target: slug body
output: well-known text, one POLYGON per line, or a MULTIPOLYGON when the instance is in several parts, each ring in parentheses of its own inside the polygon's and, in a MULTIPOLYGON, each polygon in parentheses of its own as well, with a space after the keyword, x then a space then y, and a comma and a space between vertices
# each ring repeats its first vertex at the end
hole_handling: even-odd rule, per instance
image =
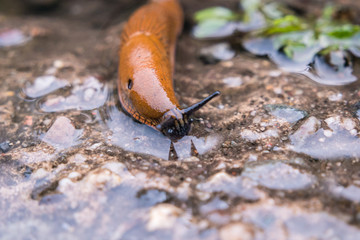
MULTIPOLYGON (((181 109, 175 96, 172 77, 173 75, 176 39, 181 32, 183 21, 183 15, 182 10, 177 0, 152 0, 133 13, 123 30, 121 37, 121 42, 119 54, 119 67, 118 92, 121 104, 125 111, 138 121, 152 127, 167 136, 172 140, 177 140, 188 134, 191 123, 190 114, 202 106, 211 99, 205 99, 201 102, 187 109, 181 109)), ((214 93, 214 96, 219 95, 214 93)))

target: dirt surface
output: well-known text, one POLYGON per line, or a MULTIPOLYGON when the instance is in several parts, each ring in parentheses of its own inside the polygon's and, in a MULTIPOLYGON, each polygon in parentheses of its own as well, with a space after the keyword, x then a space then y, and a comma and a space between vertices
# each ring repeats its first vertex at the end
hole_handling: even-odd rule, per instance
MULTIPOLYGON (((128 16, 143 1, 97 1, 93 0, 63 1, 45 9, 35 9, 21 2, 1 0, 0 31, 24 41, 16 46, 0 47, 0 239, 227 239, 360 239, 360 88, 359 81, 347 86, 333 87, 319 85, 302 75, 284 72, 266 58, 259 58, 238 47, 234 59, 206 65, 199 57, 200 50, 217 43, 194 40, 190 35, 191 16, 195 11, 209 6, 218 5, 220 1, 182 1, 187 16, 184 32, 178 42, 176 67, 174 84, 178 99, 184 107, 189 106, 216 90, 221 90, 221 96, 196 113, 194 126, 189 136, 174 144, 157 132, 133 121, 121 111, 116 91, 117 55, 121 30, 128 16)), ((309 11, 307 1, 295 1, 295 7, 309 11)), ((235 7, 238 1, 221 1, 222 6, 235 7)), ((360 9, 360 4, 344 1, 355 9, 360 9)), ((317 0, 312 11, 323 6, 317 0)))

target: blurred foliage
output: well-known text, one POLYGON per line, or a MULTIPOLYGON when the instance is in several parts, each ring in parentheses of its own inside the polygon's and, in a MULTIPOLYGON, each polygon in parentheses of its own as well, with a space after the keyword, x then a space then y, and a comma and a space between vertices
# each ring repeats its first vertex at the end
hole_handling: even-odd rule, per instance
POLYGON ((289 9, 279 3, 271 2, 266 2, 259 0, 243 0, 239 2, 242 9, 232 10, 222 7, 213 7, 199 11, 195 14, 194 19, 197 24, 195 31, 193 33, 196 38, 203 38, 224 37, 224 33, 223 29, 227 28, 226 33, 230 36, 237 32, 242 32, 247 29, 251 36, 256 37, 265 37, 274 39, 275 44, 277 49, 281 49, 289 58, 293 58, 295 52, 302 51, 309 47, 319 46, 319 54, 327 54, 333 50, 344 50, 358 48, 360 47, 359 34, 360 36, 360 26, 347 22, 340 22, 333 18, 338 8, 333 5, 327 5, 323 10, 322 15, 315 20, 311 19, 304 19, 296 15, 289 9), (265 21, 265 26, 258 25, 254 30, 253 25, 249 28, 242 28, 236 26, 244 26, 244 24, 249 24, 252 20, 254 13, 260 14, 265 21), (298 33, 305 32, 307 37, 301 37, 298 33), (216 32, 223 32, 218 37, 216 32), (232 27, 229 27, 230 22, 232 27))

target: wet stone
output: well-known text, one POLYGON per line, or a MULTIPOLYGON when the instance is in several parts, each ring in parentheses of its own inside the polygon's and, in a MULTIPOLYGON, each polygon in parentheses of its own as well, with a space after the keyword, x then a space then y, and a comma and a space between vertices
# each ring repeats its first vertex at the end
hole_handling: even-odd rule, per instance
POLYGON ((11 148, 8 142, 4 142, 0 143, 0 151, 1 153, 5 153, 9 151, 11 148))
POLYGON ((269 113, 270 114, 276 117, 284 120, 290 123, 294 123, 293 124, 304 118, 308 115, 306 111, 305 111, 288 106, 284 105, 276 104, 269 104, 264 106, 265 110, 267 110, 269 113))
POLYGON ((55 121, 48 131, 44 135, 42 138, 43 141, 53 146, 58 149, 63 149, 79 144, 79 138, 84 130, 77 130, 73 125, 70 119, 66 118, 67 117, 59 116, 55 121))
POLYGON ((243 177, 247 177, 258 183, 260 185, 269 189, 276 190, 283 190, 292 191, 305 189, 311 187, 316 181, 314 176, 293 167, 287 164, 280 162, 271 162, 266 164, 256 165, 253 167, 246 167, 242 174, 243 177))

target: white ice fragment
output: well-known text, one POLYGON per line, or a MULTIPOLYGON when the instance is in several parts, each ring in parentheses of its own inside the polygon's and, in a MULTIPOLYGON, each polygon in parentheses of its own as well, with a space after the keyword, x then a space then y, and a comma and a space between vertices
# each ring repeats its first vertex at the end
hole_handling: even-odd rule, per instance
POLYGON ((332 101, 340 101, 342 99, 343 95, 340 93, 336 93, 338 94, 333 94, 328 97, 329 100, 332 101))
POLYGON ((242 77, 226 77, 228 78, 224 78, 223 81, 228 87, 237 87, 241 86, 243 82, 241 78, 242 77))
POLYGON ((260 132, 252 131, 248 129, 245 129, 240 133, 241 137, 251 142, 255 142, 253 141, 269 138, 277 138, 279 137, 278 130, 276 129, 269 129, 264 132, 260 132))
POLYGON ((166 204, 164 203, 151 208, 149 215, 149 220, 146 227, 148 231, 153 231, 163 229, 169 229, 173 227, 174 227, 177 218, 182 214, 182 210, 170 204, 166 204))

